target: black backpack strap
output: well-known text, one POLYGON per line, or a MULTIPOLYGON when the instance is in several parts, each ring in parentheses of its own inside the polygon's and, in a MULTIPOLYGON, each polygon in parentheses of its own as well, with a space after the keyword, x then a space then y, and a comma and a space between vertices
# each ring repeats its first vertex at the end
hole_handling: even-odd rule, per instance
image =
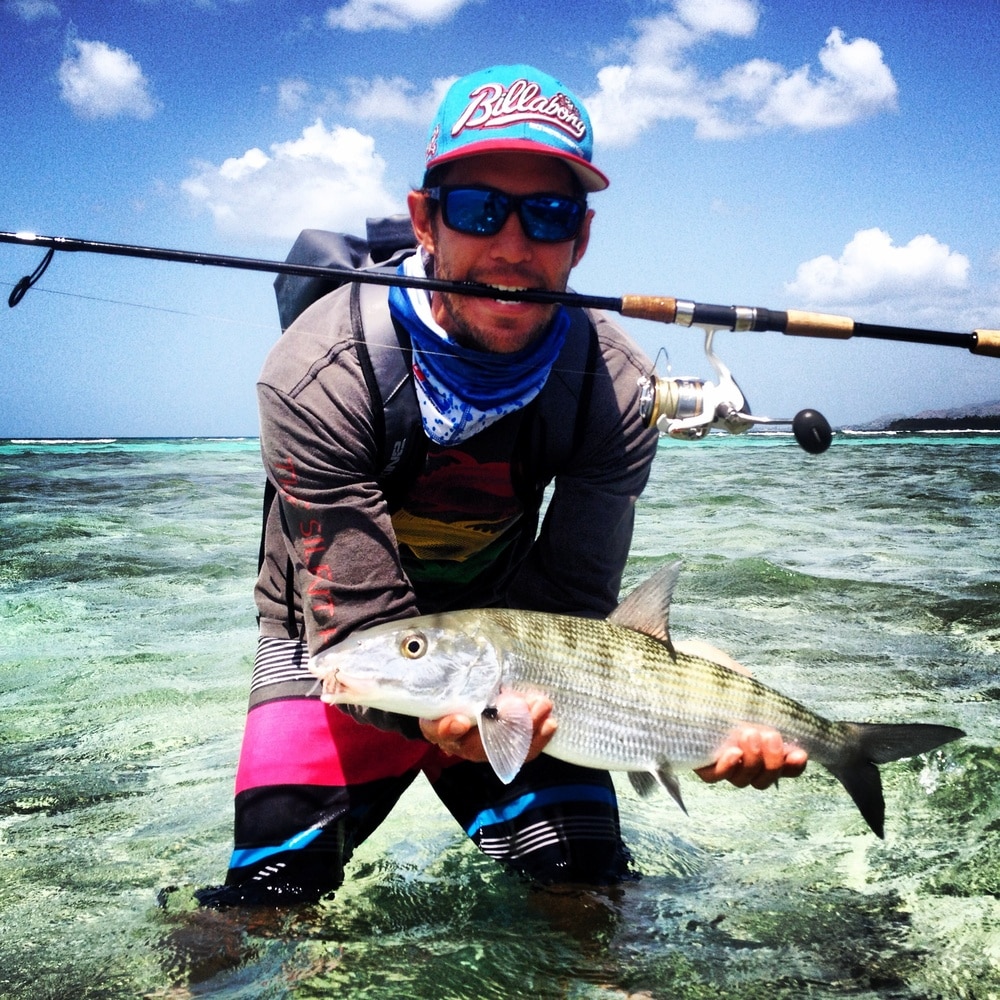
POLYGON ((426 451, 426 438, 423 431, 412 380, 412 347, 407 333, 392 317, 387 305, 388 290, 383 286, 355 283, 351 289, 351 319, 359 361, 372 402, 375 438, 380 443, 379 462, 381 484, 391 511, 396 509, 403 493, 417 473, 426 451))
POLYGON ((556 476, 566 471, 584 443, 600 354, 600 346, 596 328, 588 312, 581 309, 569 309, 570 326, 565 343, 551 371, 546 389, 525 408, 517 448, 519 458, 515 468, 515 489, 525 506, 537 505, 547 484, 556 476), (575 414, 572 425, 565 419, 567 413, 575 414))
POLYGON ((570 458, 582 447, 586 431, 586 423, 590 408, 596 370, 600 349, 596 328, 588 313, 582 309, 570 311, 571 320, 570 337, 586 337, 587 347, 586 360, 584 366, 570 458))
MULTIPOLYGON (((412 479, 423 443, 413 427, 419 428, 419 412, 410 382, 410 344, 404 332, 395 330, 386 305, 387 289, 363 285, 367 292, 360 294, 361 285, 353 284, 351 298, 351 319, 366 383, 373 403, 376 439, 380 442, 380 480, 394 510, 394 497, 400 495, 412 479), (370 348, 366 332, 371 329, 370 348)), ((317 230, 303 230, 287 256, 288 262, 346 269, 360 269, 374 265, 391 267, 417 246, 409 215, 367 220, 366 238, 317 230)), ((279 273, 274 284, 281 330, 285 330, 305 308, 344 283, 342 278, 329 275, 305 276, 279 273)), ((281 514, 274 508, 278 490, 268 477, 264 486, 261 536, 257 572, 264 566, 268 519, 281 514)), ((289 557, 285 573, 288 636, 295 637, 294 567, 289 557)))

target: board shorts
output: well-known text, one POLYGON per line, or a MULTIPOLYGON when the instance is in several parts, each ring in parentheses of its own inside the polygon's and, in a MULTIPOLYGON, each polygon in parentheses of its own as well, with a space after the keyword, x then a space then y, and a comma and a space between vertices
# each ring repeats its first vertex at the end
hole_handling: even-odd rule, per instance
POLYGON ((526 764, 508 786, 500 782, 490 766, 456 759, 429 742, 363 724, 342 709, 322 702, 316 678, 306 669, 307 653, 300 641, 260 637, 255 661, 248 712, 236 779, 234 846, 225 885, 196 891, 203 906, 282 905, 315 900, 339 887, 352 852, 380 825, 418 774, 423 773, 447 809, 481 851, 512 869, 542 883, 612 884, 633 877, 630 855, 621 838, 616 794, 609 773, 563 762, 544 754, 526 764))

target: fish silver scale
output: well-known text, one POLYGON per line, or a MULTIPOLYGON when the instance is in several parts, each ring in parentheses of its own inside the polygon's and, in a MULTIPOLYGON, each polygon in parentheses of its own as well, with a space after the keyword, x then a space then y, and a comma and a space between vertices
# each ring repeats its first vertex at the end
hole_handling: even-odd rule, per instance
POLYGON ((452 613, 452 624, 466 617, 468 630, 485 633, 501 658, 503 687, 526 692, 541 691, 551 698, 559 728, 549 748, 554 755, 582 765, 629 770, 652 770, 663 763, 699 765, 709 763, 724 740, 742 723, 764 724, 780 731, 788 742, 796 742, 823 764, 837 763, 852 743, 850 723, 834 723, 812 713, 797 702, 740 673, 706 659, 679 651, 674 659, 665 644, 645 634, 604 621, 499 609, 452 613))

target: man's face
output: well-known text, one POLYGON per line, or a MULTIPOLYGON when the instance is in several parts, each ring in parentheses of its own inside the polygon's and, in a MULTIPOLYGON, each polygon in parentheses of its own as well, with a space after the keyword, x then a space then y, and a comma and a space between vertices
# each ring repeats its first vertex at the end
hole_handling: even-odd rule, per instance
MULTIPOLYGON (((592 214, 589 209, 578 238, 560 243, 537 242, 527 238, 515 211, 495 236, 468 235, 449 229, 430 200, 417 191, 410 194, 410 210, 418 240, 434 257, 435 277, 458 281, 483 283, 503 288, 565 290, 570 271, 585 254, 592 214)), ((546 330, 556 306, 507 301, 435 292, 431 300, 434 319, 457 343, 505 354, 522 349, 546 330)), ((547 193, 574 195, 569 169, 556 158, 537 154, 501 153, 460 159, 448 168, 446 185, 486 185, 512 195, 547 193)))

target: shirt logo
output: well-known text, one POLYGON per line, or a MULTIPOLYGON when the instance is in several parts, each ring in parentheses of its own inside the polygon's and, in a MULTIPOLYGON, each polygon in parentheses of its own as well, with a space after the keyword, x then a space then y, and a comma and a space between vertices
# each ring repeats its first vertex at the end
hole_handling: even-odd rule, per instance
POLYGON ((549 97, 544 96, 538 83, 519 78, 506 89, 500 83, 486 83, 470 93, 470 102, 451 130, 452 137, 456 137, 465 129, 501 128, 524 123, 534 123, 557 127, 578 143, 587 135, 587 128, 578 108, 568 96, 561 92, 549 97))
POLYGON ((405 437, 394 442, 391 451, 389 458, 383 470, 383 475, 387 475, 391 473, 399 462, 404 453, 407 439, 405 437))

